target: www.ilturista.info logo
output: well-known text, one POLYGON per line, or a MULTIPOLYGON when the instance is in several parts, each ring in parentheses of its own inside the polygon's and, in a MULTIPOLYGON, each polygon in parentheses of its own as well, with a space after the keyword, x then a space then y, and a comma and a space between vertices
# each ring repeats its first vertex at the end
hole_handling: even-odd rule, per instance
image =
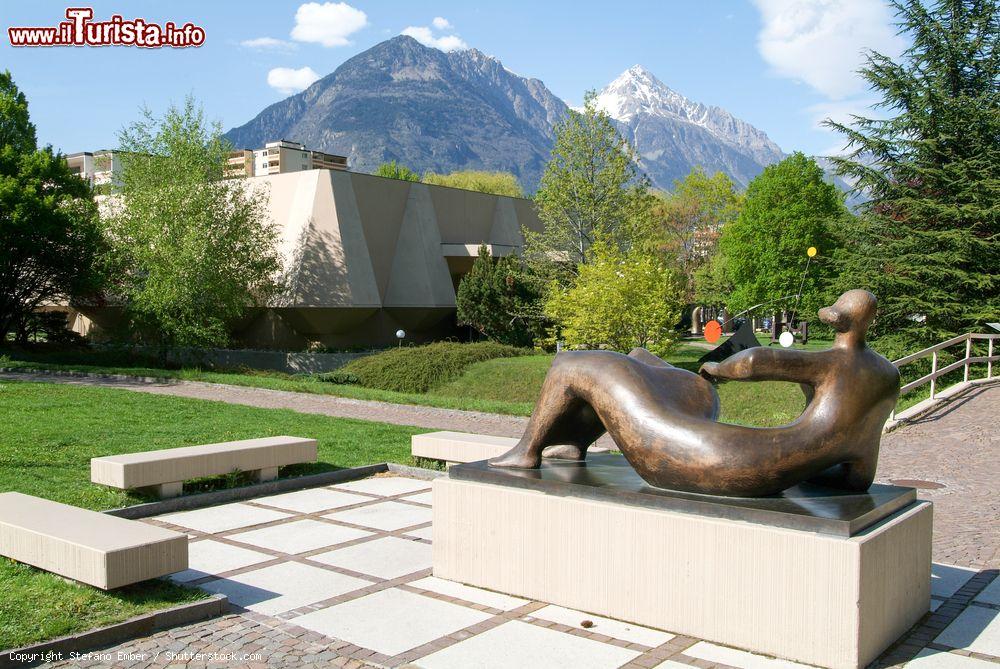
POLYGON ((65 10, 66 21, 60 22, 57 26, 41 27, 8 27, 8 37, 13 47, 94 46, 131 46, 147 48, 170 47, 174 48, 199 47, 205 42, 205 29, 189 22, 179 27, 173 21, 161 25, 138 18, 127 20, 120 15, 114 15, 107 21, 92 21, 94 9, 87 7, 72 7, 65 10))

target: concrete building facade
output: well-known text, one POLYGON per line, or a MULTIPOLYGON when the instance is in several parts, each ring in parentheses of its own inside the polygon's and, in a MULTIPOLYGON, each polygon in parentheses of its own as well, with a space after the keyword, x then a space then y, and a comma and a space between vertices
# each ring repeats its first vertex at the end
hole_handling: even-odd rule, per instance
MULTIPOLYGON (((404 329, 407 341, 422 341, 468 334, 456 327, 456 289, 461 278, 471 268, 480 244, 487 244, 496 257, 522 251, 522 228, 541 229, 532 201, 331 169, 311 169, 247 179, 248 187, 267 189, 269 196, 269 215, 280 231, 280 252, 284 259, 287 293, 268 307, 257 309, 236 327, 236 339, 241 345, 257 348, 298 350, 320 347, 336 348, 378 346, 396 343, 396 330, 404 329)), ((99 326, 111 326, 118 310, 80 308, 99 326)))

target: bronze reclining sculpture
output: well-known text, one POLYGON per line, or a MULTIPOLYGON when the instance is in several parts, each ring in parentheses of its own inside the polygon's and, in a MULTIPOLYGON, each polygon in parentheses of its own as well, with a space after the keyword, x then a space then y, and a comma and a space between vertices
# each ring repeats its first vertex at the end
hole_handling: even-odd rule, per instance
POLYGON ((746 350, 721 362, 703 364, 698 375, 669 365, 644 349, 635 349, 628 355, 606 351, 563 352, 557 355, 546 377, 535 409, 519 444, 489 464, 496 467, 539 468, 546 447, 545 457, 585 458, 588 447, 607 430, 636 472, 651 486, 705 494, 754 497, 775 494, 806 480, 853 491, 866 491, 874 481, 882 427, 895 406, 899 390, 899 372, 887 359, 865 346, 865 334, 876 312, 876 297, 864 289, 845 292, 834 305, 819 310, 819 319, 837 331, 832 349, 814 352, 760 347, 746 350), (808 404, 802 414, 788 425, 770 428, 753 428, 717 422, 720 402, 712 380, 791 381, 801 384, 808 404))

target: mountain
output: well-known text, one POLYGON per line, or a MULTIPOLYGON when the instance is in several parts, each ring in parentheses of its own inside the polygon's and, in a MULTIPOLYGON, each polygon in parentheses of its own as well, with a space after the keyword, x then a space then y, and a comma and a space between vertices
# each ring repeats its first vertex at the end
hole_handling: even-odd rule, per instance
MULTIPOLYGON (((462 169, 504 170, 515 174, 527 192, 535 192, 551 150, 555 126, 569 108, 537 79, 521 77, 504 68, 500 61, 475 49, 447 52, 424 46, 409 36, 397 36, 358 54, 302 92, 269 106, 246 124, 230 130, 225 136, 238 148, 255 148, 281 138, 304 143, 309 148, 348 156, 351 170, 369 173, 385 162, 395 160, 421 173, 429 171, 444 173, 462 169)), ((667 190, 699 164, 709 173, 725 171, 741 189, 767 165, 780 161, 786 154, 763 132, 721 108, 688 100, 638 64, 623 73, 598 94, 596 104, 610 115, 637 152, 641 168, 656 188, 667 190)), ((841 181, 833 179, 843 189, 849 188, 841 181)))
POLYGON ((597 95, 596 105, 617 122, 620 130, 636 149, 642 169, 657 188, 671 189, 674 181, 687 175, 695 165, 700 165, 710 174, 719 171, 725 172, 742 188, 766 166, 782 160, 785 154, 764 132, 737 118, 722 108, 692 101, 668 87, 642 66, 636 65, 624 72, 597 95))
POLYGON ((419 172, 448 172, 460 169, 506 170, 516 174, 526 190, 534 191, 549 156, 555 122, 566 113, 567 106, 536 79, 523 78, 505 69, 498 60, 473 49, 447 53, 424 46, 409 36, 397 36, 358 54, 299 94, 269 106, 248 123, 230 130, 225 136, 237 147, 254 148, 280 138, 301 142, 310 148, 347 156, 352 170, 370 172, 384 162, 395 160, 419 172))

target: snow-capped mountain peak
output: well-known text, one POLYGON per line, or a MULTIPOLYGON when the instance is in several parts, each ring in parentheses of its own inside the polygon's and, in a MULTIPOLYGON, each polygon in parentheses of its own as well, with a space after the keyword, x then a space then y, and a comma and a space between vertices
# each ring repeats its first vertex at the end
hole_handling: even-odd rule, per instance
POLYGON ((625 122, 638 113, 643 113, 658 116, 675 116, 700 125, 708 109, 705 105, 691 101, 671 89, 641 65, 635 65, 624 72, 599 93, 595 102, 598 108, 604 111, 614 119, 625 122))
POLYGON ((595 105, 617 122, 623 132, 640 151, 640 160, 648 171, 657 173, 656 163, 665 162, 662 176, 653 180, 659 182, 684 176, 677 173, 685 163, 700 164, 707 169, 722 169, 743 185, 766 165, 780 160, 783 156, 781 149, 769 139, 765 133, 734 116, 724 109, 691 100, 670 88, 643 66, 634 64, 597 94, 595 105))

